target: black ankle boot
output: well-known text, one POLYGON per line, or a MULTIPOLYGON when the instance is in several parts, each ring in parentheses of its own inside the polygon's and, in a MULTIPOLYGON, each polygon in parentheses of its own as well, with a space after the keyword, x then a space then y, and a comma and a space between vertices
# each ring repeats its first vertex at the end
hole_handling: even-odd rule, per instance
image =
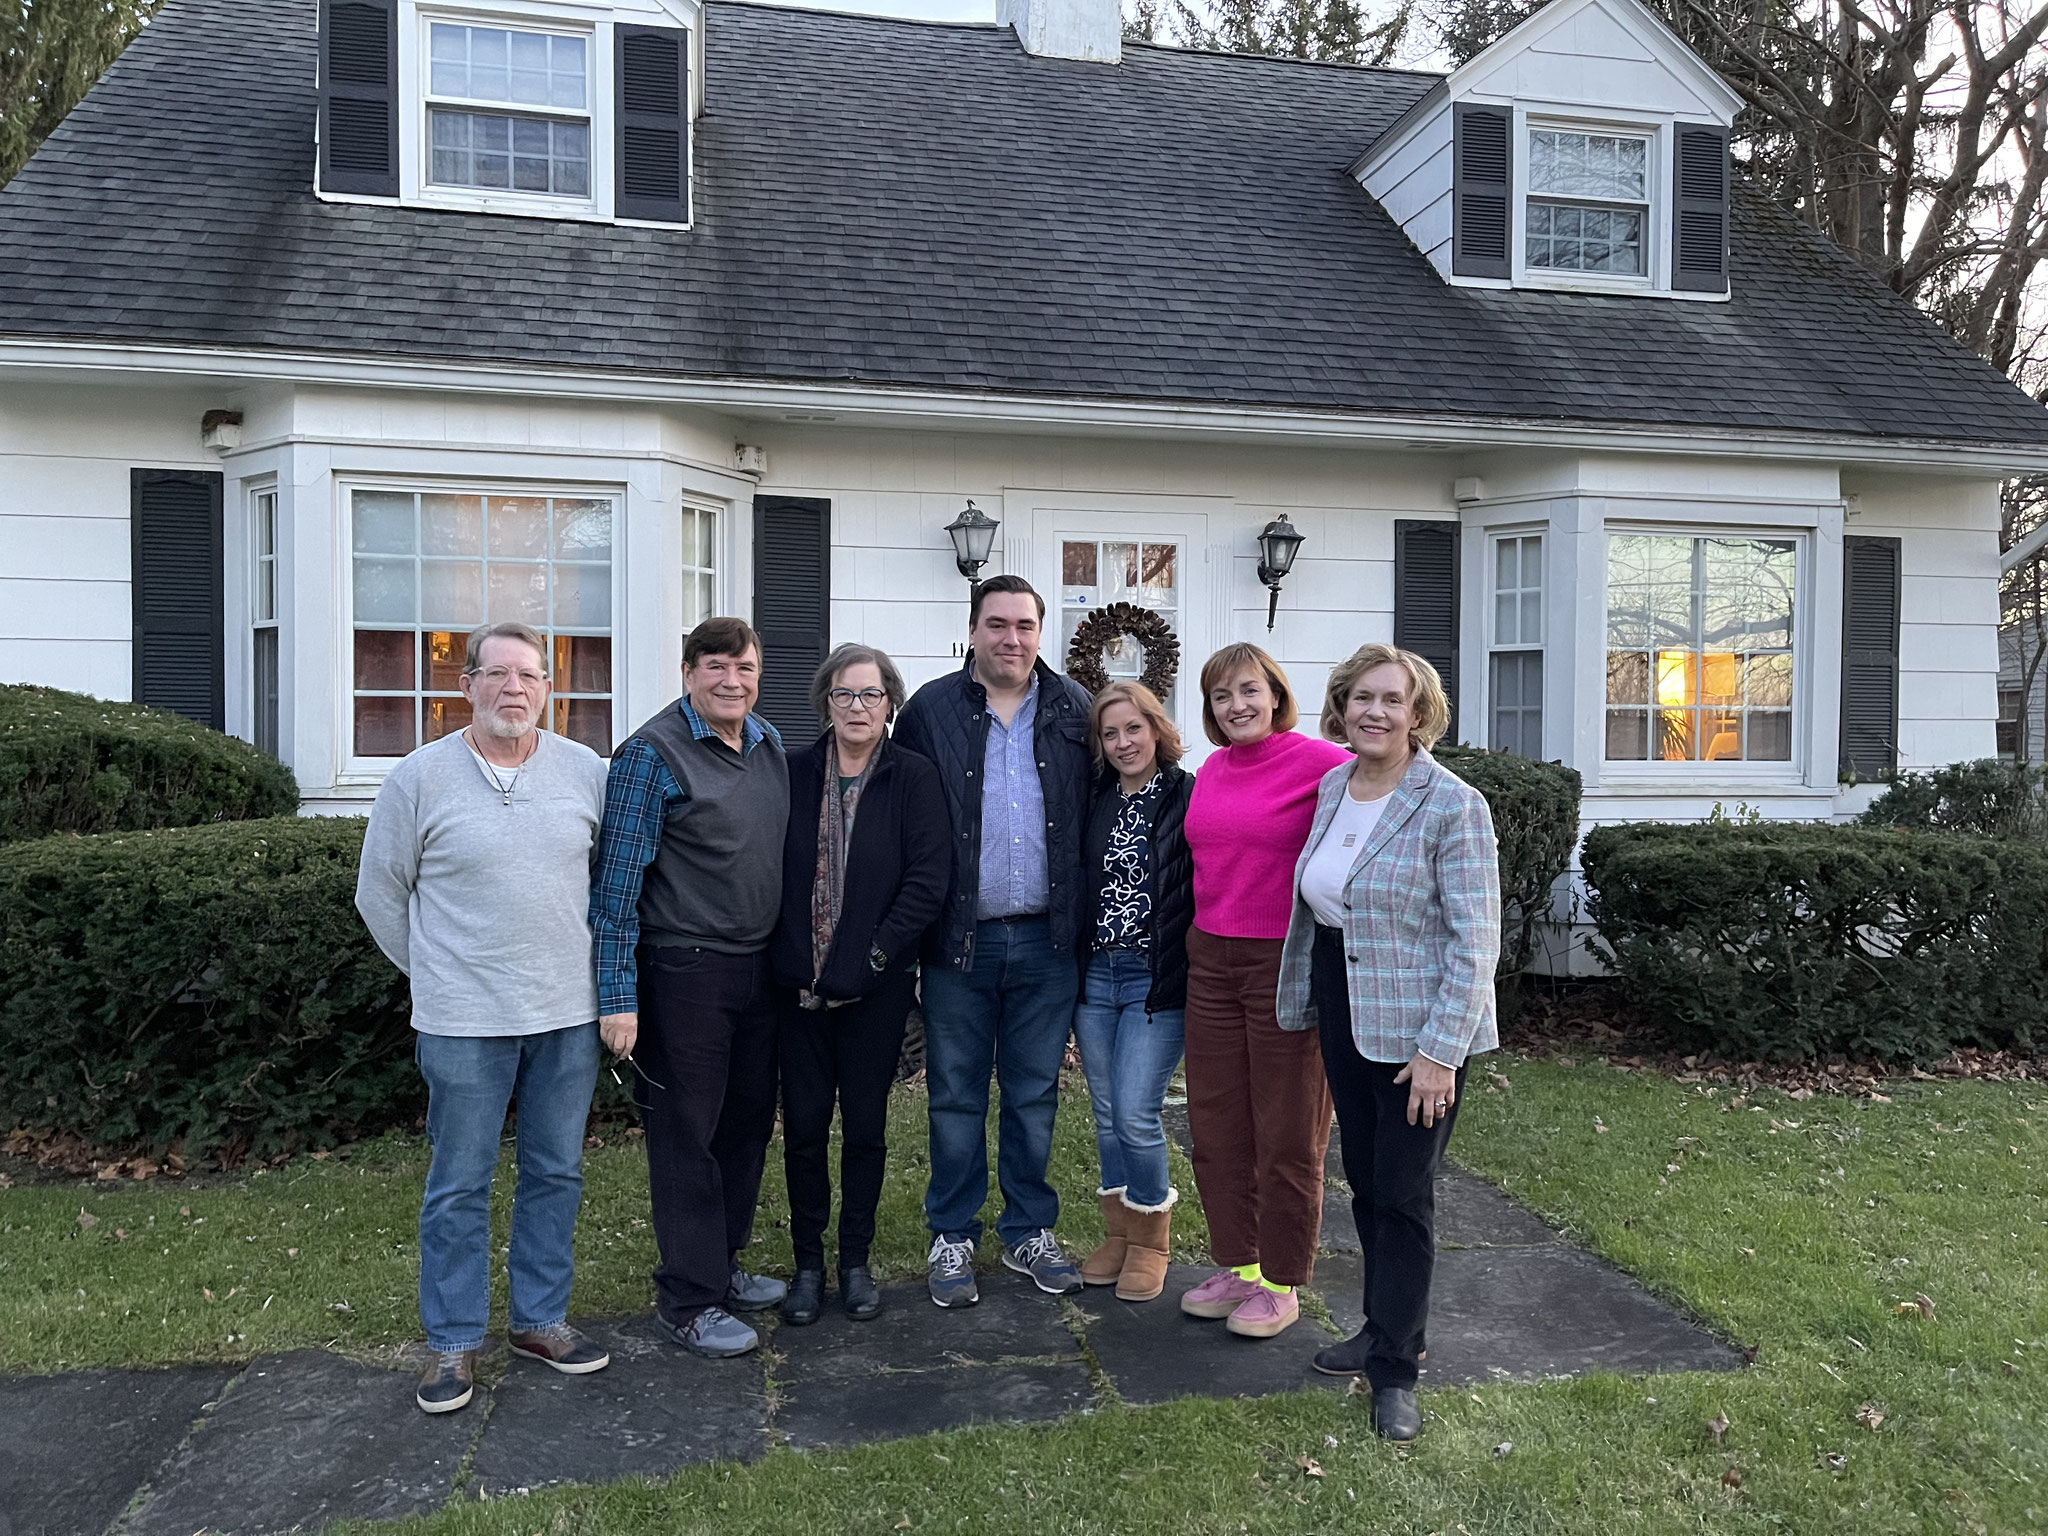
POLYGON ((844 1309, 848 1317, 855 1320, 866 1320, 875 1317, 882 1309, 882 1298, 868 1266, 864 1264, 841 1270, 839 1280, 844 1309))
POLYGON ((780 1314, 783 1321, 792 1326, 806 1326, 817 1322, 821 1314, 823 1300, 824 1274, 821 1269, 799 1269, 787 1294, 781 1303, 780 1314))
POLYGON ((1411 1389, 1389 1387, 1374 1389, 1372 1409, 1374 1429, 1380 1435, 1394 1442, 1411 1442, 1420 1435, 1421 1420, 1415 1392, 1411 1389))

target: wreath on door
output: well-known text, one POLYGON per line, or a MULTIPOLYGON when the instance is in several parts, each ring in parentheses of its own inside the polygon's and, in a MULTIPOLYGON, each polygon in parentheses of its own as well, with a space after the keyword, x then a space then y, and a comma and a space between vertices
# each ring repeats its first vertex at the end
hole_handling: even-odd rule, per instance
POLYGON ((1176 681, 1180 656, 1180 645, 1164 615, 1127 602, 1116 602, 1091 611, 1078 626, 1067 653, 1065 674, 1095 695, 1109 683, 1103 661, 1105 649, 1120 638, 1128 637, 1140 646, 1145 662, 1140 682, 1163 700, 1176 681))

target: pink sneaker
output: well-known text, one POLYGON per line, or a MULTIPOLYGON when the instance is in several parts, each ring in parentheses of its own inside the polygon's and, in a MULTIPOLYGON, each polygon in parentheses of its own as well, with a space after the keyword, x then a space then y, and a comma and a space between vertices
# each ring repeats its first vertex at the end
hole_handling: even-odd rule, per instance
POLYGON ((1242 1279, 1226 1268, 1215 1274, 1182 1296, 1179 1304, 1186 1315, 1207 1319, 1227 1318, 1238 1308, 1263 1289, 1257 1282, 1242 1279))
POLYGON ((1231 1313, 1226 1322, 1226 1328, 1234 1334, 1255 1338, 1270 1338, 1282 1332, 1298 1321, 1299 1308, 1296 1292, 1292 1289, 1278 1293, 1261 1284, 1253 1296, 1231 1313))

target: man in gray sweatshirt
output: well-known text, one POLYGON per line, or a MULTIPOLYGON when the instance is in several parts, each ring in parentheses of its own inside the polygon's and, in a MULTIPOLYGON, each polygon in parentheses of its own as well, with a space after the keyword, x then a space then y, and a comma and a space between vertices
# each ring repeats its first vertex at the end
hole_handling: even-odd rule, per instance
POLYGON ((407 756, 389 773, 374 802, 364 843, 355 904, 381 949, 410 980, 417 1060, 428 1086, 431 1160, 419 1223, 421 1315, 433 1357, 415 1397, 426 1413, 450 1412, 468 1404, 489 1315, 490 1196, 508 1104, 517 1100, 517 1181, 508 1267, 512 1351, 572 1375, 602 1370, 610 1357, 565 1321, 573 1274, 572 1236, 581 1195, 581 1150, 600 1057, 587 911, 593 855, 603 812, 605 765, 588 747, 542 730, 549 690, 546 644, 525 625, 498 624, 471 634, 459 686, 472 707, 472 724, 407 756))

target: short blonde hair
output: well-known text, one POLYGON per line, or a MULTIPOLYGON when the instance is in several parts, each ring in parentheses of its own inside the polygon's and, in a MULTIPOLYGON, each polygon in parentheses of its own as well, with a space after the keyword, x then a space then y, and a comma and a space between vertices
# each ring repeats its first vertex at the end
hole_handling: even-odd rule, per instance
POLYGON ((1344 720, 1346 699, 1361 676, 1379 666, 1390 664, 1402 667, 1409 676, 1412 714, 1411 744, 1424 749, 1432 748, 1448 729, 1451 709, 1439 673, 1427 659, 1413 652, 1382 643, 1368 643, 1335 668, 1329 677, 1320 723, 1323 737, 1341 744, 1348 743, 1344 720))
POLYGON ((1088 721, 1094 762, 1099 769, 1106 763, 1101 740, 1101 721, 1107 707, 1119 703, 1129 704, 1152 727, 1157 741, 1157 766, 1163 769, 1177 764, 1184 753, 1184 745, 1177 729, 1158 697, 1142 682, 1125 680, 1108 683, 1094 698, 1088 721))
POLYGON ((1215 718, 1210 697, 1212 690, 1242 671, 1261 672, 1275 699, 1272 728, 1275 733, 1293 730, 1299 719, 1298 708, 1284 672, 1269 654, 1254 644, 1240 642, 1225 646, 1213 654, 1203 666, 1200 676, 1203 727, 1206 736, 1217 747, 1227 747, 1231 741, 1215 718))

